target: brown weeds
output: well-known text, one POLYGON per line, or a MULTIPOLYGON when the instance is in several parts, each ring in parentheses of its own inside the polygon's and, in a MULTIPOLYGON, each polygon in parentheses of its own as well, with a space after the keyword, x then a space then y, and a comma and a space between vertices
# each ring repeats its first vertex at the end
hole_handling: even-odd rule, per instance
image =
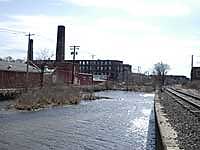
POLYGON ((45 87, 41 89, 38 89, 30 90, 19 97, 17 99, 16 103, 15 108, 22 110, 32 110, 46 107, 51 106, 63 105, 70 104, 78 104, 80 101, 81 100, 80 89, 76 87, 57 86, 53 86, 55 87, 45 87))

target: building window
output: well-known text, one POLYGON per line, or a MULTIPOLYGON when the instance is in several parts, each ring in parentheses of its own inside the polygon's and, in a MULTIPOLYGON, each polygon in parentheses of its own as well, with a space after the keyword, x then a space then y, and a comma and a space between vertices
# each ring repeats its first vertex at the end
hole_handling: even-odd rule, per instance
POLYGON ((85 61, 82 61, 82 64, 85 65, 85 61))
POLYGON ((200 70, 197 70, 196 75, 198 77, 200 77, 200 70))
POLYGON ((121 65, 121 71, 120 69, 121 73, 123 71, 123 67, 121 65))
POLYGON ((111 70, 111 66, 109 66, 109 70, 111 70))

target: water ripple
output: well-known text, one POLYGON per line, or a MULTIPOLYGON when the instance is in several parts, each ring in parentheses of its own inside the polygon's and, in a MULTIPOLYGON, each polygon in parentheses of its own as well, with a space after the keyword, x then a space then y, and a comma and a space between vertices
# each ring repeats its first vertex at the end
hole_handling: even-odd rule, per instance
POLYGON ((108 91, 106 92, 99 92, 95 95, 111 97, 113 98, 110 100, 98 100, 90 102, 82 102, 78 105, 48 109, 32 113, 20 113, 16 112, 8 113, 4 112, 0 114, 0 122, 1 126, 0 131, 0 145, 1 149, 37 149, 41 150, 50 149, 62 149, 85 150, 105 150, 109 149, 114 150, 155 150, 155 138, 153 117, 153 95, 151 94, 138 93, 121 91, 108 91))

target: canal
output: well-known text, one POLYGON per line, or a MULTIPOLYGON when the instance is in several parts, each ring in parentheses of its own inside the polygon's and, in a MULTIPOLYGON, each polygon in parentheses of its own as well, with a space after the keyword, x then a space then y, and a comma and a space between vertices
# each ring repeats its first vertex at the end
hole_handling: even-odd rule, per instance
POLYGON ((115 91, 96 92, 96 95, 110 97, 113 99, 102 99, 94 101, 83 101, 78 105, 69 106, 52 108, 53 109, 46 109, 35 112, 17 112, 1 110, 0 113, 0 150, 13 150, 17 149, 24 150, 30 149, 39 150, 50 150, 48 149, 57 150, 109 150, 107 149, 116 150, 155 150, 155 128, 153 104, 154 95, 152 94, 139 93, 135 92, 115 91))

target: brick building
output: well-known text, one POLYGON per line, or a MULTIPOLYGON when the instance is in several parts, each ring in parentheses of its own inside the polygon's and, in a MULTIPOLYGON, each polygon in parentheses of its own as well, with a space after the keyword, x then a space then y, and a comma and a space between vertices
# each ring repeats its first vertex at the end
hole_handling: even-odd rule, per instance
MULTIPOLYGON (((131 73, 131 69, 132 69, 131 65, 125 64, 123 64, 123 61, 115 60, 101 60, 97 59, 99 60, 75 60, 75 63, 78 64, 79 64, 79 69, 81 73, 84 73, 93 74, 93 76, 101 76, 103 80, 104 79, 112 80, 116 81, 120 80, 124 80, 126 79, 125 76, 127 76, 128 73, 131 73)), ((72 62, 72 60, 65 60, 68 62, 72 62)))
POLYGON ((39 87, 41 83, 41 75, 40 71, 36 68, 31 66, 29 66, 29 73, 27 77, 27 65, 22 63, 8 62, 0 61, 0 87, 1 89, 10 88, 17 88, 34 87, 39 87))
POLYGON ((191 79, 192 81, 196 80, 200 80, 200 67, 192 67, 191 74, 191 79))
POLYGON ((190 79, 185 76, 179 75, 166 75, 165 79, 165 83, 166 85, 181 84, 187 83, 189 80, 190 79))
MULTIPOLYGON (((55 60, 34 60, 33 63, 40 68, 44 68, 43 67, 49 70, 54 70, 52 77, 53 83, 61 84, 71 84, 72 82, 72 72, 73 64, 69 62, 59 62, 55 60)), ((74 75, 74 83, 77 84, 79 83, 79 68, 78 64, 75 64, 74 67, 75 68, 74 75)))
POLYGON ((83 73, 79 73, 79 75, 78 80, 79 78, 78 82, 79 80, 79 85, 92 85, 93 81, 93 75, 91 74, 83 73))

